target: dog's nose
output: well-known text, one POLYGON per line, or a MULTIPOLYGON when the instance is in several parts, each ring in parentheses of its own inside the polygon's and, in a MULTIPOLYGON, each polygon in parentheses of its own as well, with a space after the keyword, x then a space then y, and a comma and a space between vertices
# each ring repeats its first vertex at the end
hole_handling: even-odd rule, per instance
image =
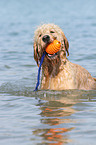
POLYGON ((50 39, 50 36, 48 35, 44 35, 42 39, 45 43, 48 43, 50 39))

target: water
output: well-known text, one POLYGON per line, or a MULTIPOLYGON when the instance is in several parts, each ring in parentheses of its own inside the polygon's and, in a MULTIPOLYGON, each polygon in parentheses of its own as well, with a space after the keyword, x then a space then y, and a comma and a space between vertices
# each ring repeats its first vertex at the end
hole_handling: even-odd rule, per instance
POLYGON ((38 25, 45 23, 54 23, 60 26, 63 30, 65 34, 68 39, 70 46, 70 54, 69 59, 70 61, 81 65, 87 69, 91 73, 93 77, 96 77, 96 0, 79 0, 81 1, 71 0, 66 1, 64 0, 42 1, 34 0, 36 1, 30 0, 27 1, 23 0, 4 0, 0 2, 0 144, 15 145, 55 145, 78 145, 91 145, 95 145, 96 143, 96 91, 80 91, 76 90, 62 91, 38 91, 37 93, 33 92, 36 84, 37 74, 38 69, 34 60, 33 55, 33 39, 34 31, 38 25))

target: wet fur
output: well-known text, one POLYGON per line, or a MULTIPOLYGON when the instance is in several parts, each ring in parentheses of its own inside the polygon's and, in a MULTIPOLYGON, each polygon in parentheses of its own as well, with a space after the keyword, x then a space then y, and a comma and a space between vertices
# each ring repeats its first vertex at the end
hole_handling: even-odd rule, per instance
POLYGON ((51 58, 50 58, 46 55, 44 59, 44 61, 42 65, 42 74, 41 89, 61 90, 69 89, 73 89, 92 90, 96 90, 96 78, 93 78, 88 71, 81 66, 70 62, 67 58, 66 56, 70 55, 69 54, 68 48, 69 50, 69 45, 68 41, 63 32, 57 25, 51 24, 45 24, 43 25, 38 27, 36 31, 35 30, 34 41, 34 59, 36 60, 37 64, 38 65, 39 65, 41 57, 45 49, 48 44, 44 43, 42 40, 43 36, 46 35, 50 36, 50 44, 55 39, 59 40, 61 43, 61 48, 57 55, 55 57, 51 58))

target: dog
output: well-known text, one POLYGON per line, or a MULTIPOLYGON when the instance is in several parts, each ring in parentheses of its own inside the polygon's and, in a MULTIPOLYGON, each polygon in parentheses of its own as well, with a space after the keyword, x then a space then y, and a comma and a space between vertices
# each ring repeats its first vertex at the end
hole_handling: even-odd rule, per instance
POLYGON ((87 90, 96 90, 96 78, 93 78, 89 72, 84 68, 81 66, 70 62, 67 58, 68 55, 69 57, 69 43, 62 30, 60 27, 54 24, 43 24, 37 28, 34 34, 34 58, 37 63, 37 65, 39 65, 42 55, 48 45, 49 44, 55 40, 55 39, 61 42, 61 46, 60 50, 56 53, 52 55, 48 54, 47 53, 45 57, 42 66, 42 74, 41 85, 41 89, 48 90, 46 89, 55 90, 66 90, 70 89, 87 90))

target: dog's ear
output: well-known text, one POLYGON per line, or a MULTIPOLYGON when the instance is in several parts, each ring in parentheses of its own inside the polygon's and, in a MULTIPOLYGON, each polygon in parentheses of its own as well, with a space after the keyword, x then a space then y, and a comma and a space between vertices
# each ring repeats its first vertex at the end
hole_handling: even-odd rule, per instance
POLYGON ((69 47, 69 43, 66 37, 64 37, 64 41, 65 47, 67 54, 68 57, 69 55, 69 50, 68 52, 69 47))
POLYGON ((68 52, 69 47, 69 43, 67 39, 64 34, 65 33, 62 33, 63 37, 64 45, 66 53, 67 51, 67 56, 69 56, 69 50, 68 52))
POLYGON ((33 46, 34 48, 34 58, 37 63, 38 66, 38 47, 35 41, 33 46))

